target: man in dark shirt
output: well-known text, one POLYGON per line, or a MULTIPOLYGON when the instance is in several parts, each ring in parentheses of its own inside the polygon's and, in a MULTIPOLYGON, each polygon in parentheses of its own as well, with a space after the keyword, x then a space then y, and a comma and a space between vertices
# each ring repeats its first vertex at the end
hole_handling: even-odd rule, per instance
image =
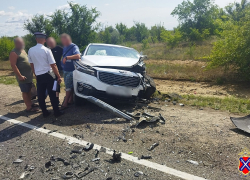
MULTIPOLYGON (((56 62, 56 64, 61 75, 62 71, 61 60, 63 53, 63 48, 59 46, 57 46, 55 39, 52 37, 48 37, 50 38, 47 38, 46 42, 47 46, 51 49, 53 56, 56 62)), ((58 97, 58 105, 59 103, 59 99, 60 87, 58 84, 56 92, 56 96, 58 97)))
POLYGON ((55 39, 52 37, 48 37, 50 38, 47 38, 46 42, 47 46, 51 49, 53 55, 56 62, 56 64, 58 68, 58 69, 61 73, 62 69, 61 64, 61 60, 63 52, 63 48, 59 46, 57 46, 55 39))

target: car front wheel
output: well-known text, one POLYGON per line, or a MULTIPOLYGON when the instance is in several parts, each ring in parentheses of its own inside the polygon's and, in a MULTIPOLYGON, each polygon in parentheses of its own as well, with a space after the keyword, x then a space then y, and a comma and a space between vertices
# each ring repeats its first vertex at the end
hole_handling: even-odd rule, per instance
POLYGON ((74 93, 74 102, 76 106, 80 106, 84 104, 84 100, 85 102, 86 100, 78 96, 74 93))

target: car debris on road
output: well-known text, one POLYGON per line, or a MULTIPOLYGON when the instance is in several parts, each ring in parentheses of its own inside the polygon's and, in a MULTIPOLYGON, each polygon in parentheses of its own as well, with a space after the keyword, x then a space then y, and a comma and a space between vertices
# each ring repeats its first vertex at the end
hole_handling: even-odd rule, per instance
POLYGON ((18 164, 23 162, 23 160, 21 159, 17 159, 14 161, 12 162, 18 164))
POLYGON ((145 156, 143 155, 137 159, 140 159, 138 160, 143 159, 152 159, 152 156, 149 155, 145 156))
POLYGON ((200 164, 196 161, 191 160, 187 160, 187 162, 188 162, 195 165, 199 165, 200 164))
POLYGON ((74 175, 74 173, 72 172, 67 172, 61 177, 64 179, 71 179, 74 175))
POLYGON ((117 153, 114 149, 113 154, 113 161, 116 162, 120 162, 121 160, 121 153, 117 153))
POLYGON ((230 117, 230 118, 233 123, 237 128, 242 130, 248 133, 250 133, 250 115, 248 115, 244 117, 236 117, 238 118, 234 117, 230 117))
POLYGON ((93 149, 94 145, 93 143, 88 143, 84 148, 85 151, 89 151, 89 150, 93 149))
POLYGON ((152 144, 148 150, 151 151, 155 149, 155 147, 156 147, 160 144, 158 143, 154 143, 153 146, 152 144))
POLYGON ((142 171, 137 171, 134 175, 136 177, 138 177, 144 174, 143 173, 142 171))
POLYGON ((81 154, 84 148, 85 147, 79 146, 74 146, 73 151, 72 149, 71 153, 76 153, 81 154))
POLYGON ((19 179, 26 179, 30 174, 30 173, 26 171, 24 172, 20 175, 19 179))

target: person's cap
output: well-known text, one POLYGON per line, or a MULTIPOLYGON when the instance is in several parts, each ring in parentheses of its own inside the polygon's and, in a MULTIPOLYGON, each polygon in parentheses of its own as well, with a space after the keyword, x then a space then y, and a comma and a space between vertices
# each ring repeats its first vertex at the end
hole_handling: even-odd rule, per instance
POLYGON ((36 38, 42 38, 46 39, 47 35, 41 32, 35 32, 34 35, 36 38))

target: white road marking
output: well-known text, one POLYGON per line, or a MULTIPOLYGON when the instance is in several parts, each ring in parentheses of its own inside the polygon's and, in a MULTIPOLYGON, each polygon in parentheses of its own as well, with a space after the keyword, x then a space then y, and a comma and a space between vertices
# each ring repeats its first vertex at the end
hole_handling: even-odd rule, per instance
MULTIPOLYGON (((122 153, 122 159, 124 159, 153 169, 172 175, 186 180, 205 180, 205 179, 200 177, 177 170, 169 167, 145 160, 138 160, 138 157, 136 157, 129 155, 125 153, 122 153)), ((36 126, 13 119, 0 115, 0 119, 2 119, 11 123, 25 127, 30 129, 56 137, 64 140, 68 140, 69 142, 79 144, 84 146, 89 142, 82 140, 80 140, 76 138, 58 133, 55 132, 49 133, 51 131, 47 129, 40 128, 36 126)), ((114 154, 113 153, 113 150, 105 147, 103 147, 107 149, 106 153, 110 155, 114 154)), ((96 149, 100 150, 100 149, 102 146, 95 144, 94 147, 96 149)))

